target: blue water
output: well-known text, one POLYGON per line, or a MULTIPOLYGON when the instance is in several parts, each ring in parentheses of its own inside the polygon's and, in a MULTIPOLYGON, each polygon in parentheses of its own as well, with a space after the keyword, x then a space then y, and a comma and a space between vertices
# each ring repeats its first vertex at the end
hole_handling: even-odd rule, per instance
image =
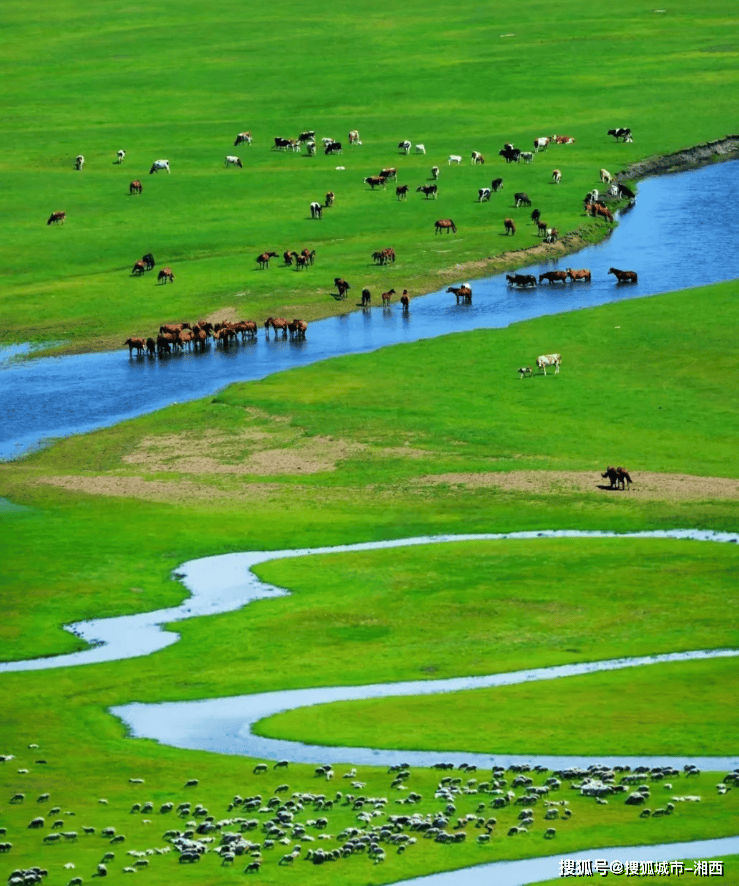
MULTIPOLYGON (((739 203, 739 160, 685 173, 646 180, 639 187, 636 206, 622 216, 618 228, 604 243, 526 271, 538 274, 547 269, 590 267, 593 283, 518 291, 507 286, 503 275, 473 282, 474 304, 457 306, 454 297, 442 290, 412 300, 410 313, 403 317, 398 304, 386 312, 380 305, 363 312, 349 301, 346 314, 310 324, 306 341, 297 343, 264 338, 226 351, 214 348, 204 354, 184 354, 160 361, 143 357, 130 359, 127 348, 111 353, 40 359, 21 364, 0 360, 0 386, 4 407, 4 421, 0 425, 0 460, 17 457, 47 439, 89 431, 175 403, 210 395, 231 382, 258 379, 283 370, 344 354, 367 352, 387 345, 480 328, 502 327, 534 317, 739 278, 739 213, 717 211, 716 206, 730 207, 739 203), (639 281, 635 287, 617 286, 607 271, 611 266, 638 271, 639 281)), ((358 293, 362 284, 359 280, 352 291, 358 293)))

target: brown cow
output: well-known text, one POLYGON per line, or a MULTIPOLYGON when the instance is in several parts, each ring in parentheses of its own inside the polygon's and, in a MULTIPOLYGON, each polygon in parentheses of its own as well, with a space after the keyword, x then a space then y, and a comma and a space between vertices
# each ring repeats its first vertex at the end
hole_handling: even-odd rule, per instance
POLYGON ((130 182, 129 189, 129 195, 137 194, 141 194, 143 189, 142 184, 140 180, 134 180, 130 182))
POLYGON ((166 267, 160 271, 157 278, 159 283, 166 282, 174 283, 174 274, 170 267, 166 267))
POLYGON ((385 177, 381 176, 369 176, 364 179, 364 183, 369 184, 372 190, 380 186, 384 188, 386 181, 385 177))
POLYGON ((515 222, 510 218, 506 218, 504 221, 505 234, 508 235, 508 234, 515 235, 516 229, 515 222))
POLYGON ((66 217, 66 211, 56 211, 52 212, 47 222, 47 225, 56 224, 60 222, 64 224, 66 217))

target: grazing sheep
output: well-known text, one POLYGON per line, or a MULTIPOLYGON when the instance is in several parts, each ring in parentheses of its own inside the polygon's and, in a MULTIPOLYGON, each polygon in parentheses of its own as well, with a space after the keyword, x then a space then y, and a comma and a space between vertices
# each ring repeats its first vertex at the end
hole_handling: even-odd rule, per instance
POLYGON ((545 839, 553 839, 556 835, 556 830, 553 826, 546 829, 543 835, 545 839))
POLYGON ((199 780, 195 778, 191 779, 190 779, 185 783, 184 787, 194 787, 198 786, 199 782, 199 780))
POLYGON ((25 799, 25 794, 23 793, 16 793, 10 800, 9 802, 12 803, 23 802, 25 799))
POLYGON ((268 767, 266 763, 260 763, 255 766, 253 770, 253 774, 262 774, 268 772, 268 767))

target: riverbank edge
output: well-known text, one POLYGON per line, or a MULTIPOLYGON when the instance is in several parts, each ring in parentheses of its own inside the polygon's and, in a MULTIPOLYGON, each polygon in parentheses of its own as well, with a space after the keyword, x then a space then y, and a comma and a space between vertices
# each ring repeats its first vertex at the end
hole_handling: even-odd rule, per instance
MULTIPOLYGON (((553 262, 567 255, 574 254, 587 246, 601 242, 611 235, 618 223, 611 225, 589 220, 580 227, 568 232, 554 243, 543 243, 515 250, 508 250, 496 255, 443 268, 424 277, 408 278, 407 284, 424 295, 463 280, 479 280, 549 261, 553 262)), ((698 169, 713 163, 739 159, 739 134, 734 134, 662 155, 656 155, 636 162, 615 174, 615 180, 625 182, 637 182, 656 175, 673 174, 698 169)), ((101 338, 34 346, 30 351, 11 358, 12 362, 55 356, 67 356, 120 350, 120 335, 101 338)), ((347 311, 345 304, 341 310, 318 310, 313 316, 306 318, 311 322, 325 319, 338 314, 353 313, 360 309, 359 305, 347 311)), ((229 308, 224 308, 207 318, 214 322, 231 319, 229 308)))

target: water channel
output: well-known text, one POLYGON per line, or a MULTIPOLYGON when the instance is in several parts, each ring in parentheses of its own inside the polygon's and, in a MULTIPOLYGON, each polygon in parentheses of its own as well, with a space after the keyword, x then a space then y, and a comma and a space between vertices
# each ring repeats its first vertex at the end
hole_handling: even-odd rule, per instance
MULTIPOLYGON (((454 297, 442 290, 412 300, 409 316, 403 316, 398 305, 385 312, 379 305, 365 312, 348 304, 346 314, 310 324, 306 342, 266 340, 262 332, 257 341, 225 351, 215 347, 202 354, 183 354, 164 360, 130 357, 126 349, 114 352, 16 362, 11 359, 20 349, 10 347, 0 359, 0 385, 4 407, 4 420, 0 426, 0 460, 12 459, 39 445, 43 440, 84 432, 180 402, 212 394, 232 382, 259 379, 276 372, 344 354, 366 352, 394 344, 480 328, 502 327, 530 318, 717 282, 739 277, 739 214, 716 210, 739 202, 739 161, 731 161, 676 175, 647 179, 640 184, 635 207, 621 216, 617 230, 604 242, 548 264, 526 269, 536 274, 552 268, 590 267, 593 277, 592 283, 519 291, 507 286, 503 275, 473 282, 474 304, 457 306, 454 297), (639 282, 635 287, 618 286, 607 272, 611 266, 638 270, 639 282)), ((507 245, 498 230, 491 234, 491 252, 507 245)), ((386 279, 399 290, 401 271, 391 270, 386 279)), ((552 343, 543 344, 544 353, 557 349, 552 343)), ((320 264, 310 272, 320 274, 320 264)))

